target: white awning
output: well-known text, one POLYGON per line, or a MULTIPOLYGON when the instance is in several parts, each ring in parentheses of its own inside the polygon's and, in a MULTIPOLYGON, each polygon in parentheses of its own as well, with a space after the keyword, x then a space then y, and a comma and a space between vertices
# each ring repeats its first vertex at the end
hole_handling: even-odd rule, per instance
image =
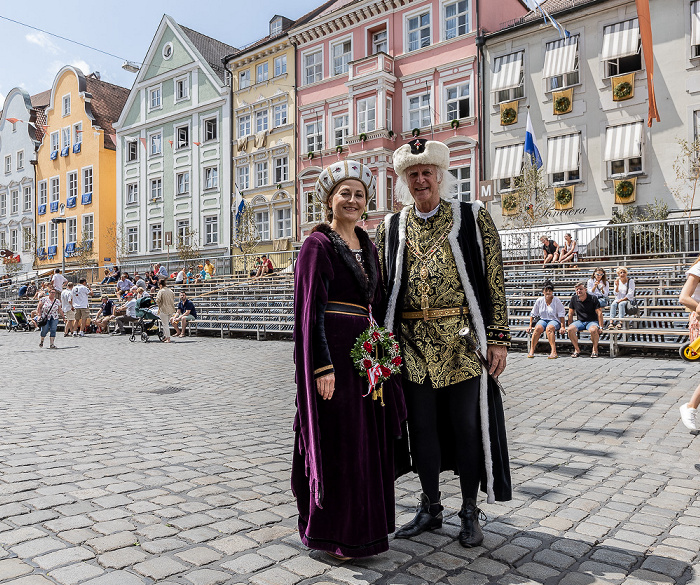
POLYGON ((580 140, 580 133, 566 135, 548 138, 546 174, 550 174, 566 172, 575 170, 579 168, 580 140))
POLYGON ((521 174, 523 161, 524 143, 496 148, 493 166, 492 179, 505 179, 515 177, 521 174))
POLYGON ((578 36, 571 37, 557 40, 553 42, 547 43, 546 47, 543 74, 544 79, 545 78, 561 75, 575 71, 576 67, 576 59, 578 47, 578 36))
POLYGON ((492 85, 491 91, 500 91, 510 89, 517 87, 521 84, 521 74, 523 59, 523 51, 518 52, 499 57, 495 60, 494 65, 492 85))
POLYGON ((700 1, 697 0, 691 3, 691 46, 700 45, 700 1))
POLYGON ((624 159, 641 156, 641 152, 643 125, 642 121, 633 123, 615 126, 606 128, 606 138, 604 156, 604 160, 608 161, 624 159))
POLYGON ((633 55, 638 53, 640 44, 639 42, 640 34, 638 19, 637 18, 605 27, 604 32, 601 60, 607 60, 614 59, 633 55))

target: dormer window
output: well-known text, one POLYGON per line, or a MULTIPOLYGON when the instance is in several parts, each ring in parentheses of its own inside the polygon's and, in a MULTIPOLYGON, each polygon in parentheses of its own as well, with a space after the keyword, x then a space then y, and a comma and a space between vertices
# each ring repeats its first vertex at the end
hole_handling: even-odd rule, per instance
POLYGON ((282 17, 276 17, 270 21, 270 36, 274 36, 280 34, 282 31, 282 17))

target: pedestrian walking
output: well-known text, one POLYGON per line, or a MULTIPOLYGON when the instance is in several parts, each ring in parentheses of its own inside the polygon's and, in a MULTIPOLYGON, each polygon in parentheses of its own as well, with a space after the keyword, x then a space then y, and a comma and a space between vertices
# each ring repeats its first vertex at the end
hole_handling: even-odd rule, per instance
POLYGON ((160 279, 159 284, 159 290, 156 296, 156 304, 158 307, 158 314, 161 321, 165 343, 171 343, 170 330, 170 321, 176 310, 175 307, 175 299, 174 292, 167 285, 167 279, 160 279))
POLYGON ((59 318, 63 316, 63 311, 55 289, 51 288, 47 296, 43 297, 39 302, 36 309, 41 329, 40 333, 41 337, 39 347, 43 347, 45 338, 48 332, 50 339, 50 349, 56 349, 55 340, 59 318))

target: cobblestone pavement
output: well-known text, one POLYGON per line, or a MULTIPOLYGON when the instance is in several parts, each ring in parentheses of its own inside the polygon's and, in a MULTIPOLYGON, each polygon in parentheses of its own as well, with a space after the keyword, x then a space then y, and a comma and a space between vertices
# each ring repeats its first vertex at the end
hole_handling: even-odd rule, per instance
MULTIPOLYGON (((503 584, 538 583, 564 585, 670 583, 700 583, 700 502, 696 496, 700 442, 679 423, 677 406, 700 380, 700 367, 679 361, 632 358, 530 359, 515 353, 504 376, 515 492, 512 502, 482 506, 487 516, 484 546, 467 550, 454 541, 458 531, 459 488, 455 477, 444 475, 442 485, 447 516, 444 528, 409 541, 392 541, 388 553, 356 562, 339 563, 301 546, 296 531, 295 504, 289 488, 294 392, 291 342, 190 338, 168 345, 96 336, 80 339, 58 337, 59 350, 39 349, 37 334, 0 332, 0 381, 0 582, 19 585, 70 584, 106 585, 251 583, 255 585, 335 584, 503 584)), ((411 519, 420 487, 414 475, 397 482, 397 523, 411 519)))

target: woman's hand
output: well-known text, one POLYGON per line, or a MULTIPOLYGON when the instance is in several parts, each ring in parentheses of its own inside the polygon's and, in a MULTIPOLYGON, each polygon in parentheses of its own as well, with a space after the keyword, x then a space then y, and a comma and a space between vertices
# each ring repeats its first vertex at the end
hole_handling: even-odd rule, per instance
POLYGON ((320 377, 316 379, 316 383, 318 394, 325 400, 330 400, 334 394, 335 386, 335 377, 334 373, 330 373, 320 377))
POLYGON ((531 334, 532 330, 532 326, 529 326, 526 331, 527 336, 528 335, 531 334))

